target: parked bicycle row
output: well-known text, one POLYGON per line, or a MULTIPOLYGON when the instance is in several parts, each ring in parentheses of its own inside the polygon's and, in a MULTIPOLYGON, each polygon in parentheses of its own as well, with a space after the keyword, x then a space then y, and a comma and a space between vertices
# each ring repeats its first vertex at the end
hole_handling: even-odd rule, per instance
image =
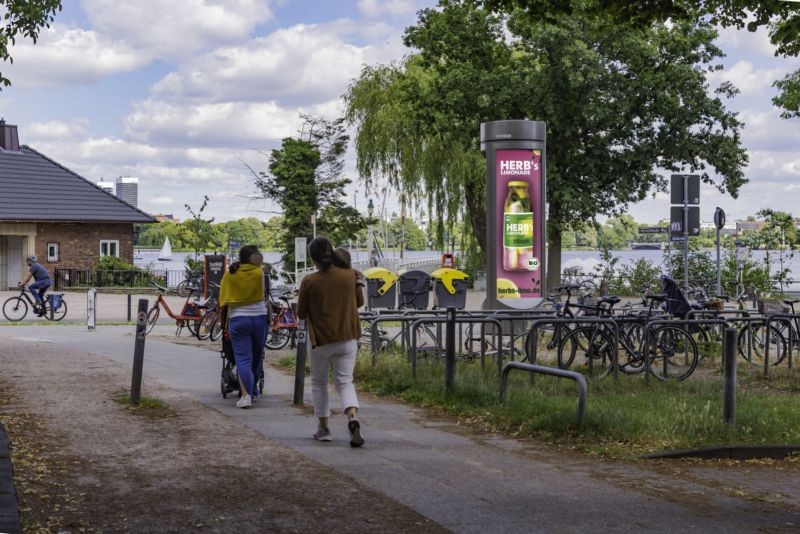
MULTIPOLYGON (((692 303, 669 277, 663 277, 661 293, 646 292, 638 304, 631 302, 621 305, 618 296, 595 297, 592 287, 580 284, 567 285, 554 289, 544 309, 526 312, 502 311, 459 311, 458 356, 467 359, 484 358, 488 356, 556 365, 563 369, 582 369, 593 375, 604 375, 616 370, 631 374, 642 373, 648 368, 656 378, 682 380, 693 374, 701 359, 719 355, 721 350, 721 327, 728 325, 738 328, 739 354, 747 361, 763 360, 769 351, 770 364, 777 365, 791 359, 792 347, 799 347, 800 316, 793 312, 798 301, 787 299, 780 303, 789 310, 767 310, 763 313, 745 310, 739 298, 735 309, 724 307, 725 297, 702 295, 692 303)), ((441 324, 437 312, 413 310, 384 310, 363 313, 362 346, 376 356, 378 352, 397 347, 415 362, 418 357, 441 356, 444 350, 441 324)))

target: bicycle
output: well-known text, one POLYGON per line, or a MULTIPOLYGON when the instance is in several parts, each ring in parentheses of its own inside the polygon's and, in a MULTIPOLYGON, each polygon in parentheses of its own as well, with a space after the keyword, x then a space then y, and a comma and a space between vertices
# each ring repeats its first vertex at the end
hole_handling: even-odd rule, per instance
POLYGON ((291 348, 295 347, 298 324, 295 312, 292 309, 288 299, 297 297, 297 292, 293 290, 283 294, 275 299, 270 293, 269 304, 272 314, 272 318, 269 323, 269 327, 265 344, 266 348, 273 350, 278 350, 282 349, 291 341, 291 348))
POLYGON ((182 329, 186 327, 192 335, 197 336, 198 329, 206 310, 206 301, 197 297, 193 301, 189 301, 196 290, 194 287, 190 289, 179 315, 173 312, 164 298, 164 293, 172 293, 169 289, 154 283, 153 285, 158 289, 157 298, 153 305, 147 313, 145 336, 151 332, 159 318, 162 306, 167 314, 177 322, 176 336, 179 336, 182 329))
POLYGON ((196 291, 199 288, 203 286, 204 276, 204 271, 196 271, 191 269, 187 266, 185 268, 184 279, 176 286, 175 291, 176 295, 183 297, 188 296, 191 292, 192 289, 196 291))
MULTIPOLYGON (((661 380, 675 379, 679 381, 685 379, 692 374, 696 367, 698 359, 697 347, 690 333, 680 325, 660 325, 650 330, 647 345, 650 362, 650 374, 661 380)), ((571 369, 579 353, 584 355, 590 376, 598 369, 601 377, 613 372, 613 332, 607 324, 599 322, 593 325, 579 326, 568 333, 559 346, 557 355, 559 367, 563 369, 571 369)), ((617 325, 618 358, 620 345, 626 358, 624 362, 618 361, 618 368, 623 372, 631 374, 641 373, 645 368, 644 342, 644 330, 650 318, 649 314, 625 318, 616 318, 617 325), (619 327, 620 322, 628 322, 639 328, 619 327)), ((613 317, 613 307, 621 299, 613 297, 601 297, 596 306, 597 315, 603 318, 613 317)), ((651 295, 649 309, 652 314, 652 304, 668 300, 665 295, 651 295)))
MULTIPOLYGON (((25 286, 20 285, 20 295, 11 297, 4 302, 2 311, 7 321, 16 322, 23 320, 27 315, 29 308, 38 314, 44 310, 43 317, 48 320, 59 321, 63 319, 67 312, 67 305, 63 298, 58 298, 58 303, 53 310, 53 314, 47 313, 47 307, 46 300, 43 308, 33 297, 25 286)), ((51 302, 56 301, 55 296, 51 302)))

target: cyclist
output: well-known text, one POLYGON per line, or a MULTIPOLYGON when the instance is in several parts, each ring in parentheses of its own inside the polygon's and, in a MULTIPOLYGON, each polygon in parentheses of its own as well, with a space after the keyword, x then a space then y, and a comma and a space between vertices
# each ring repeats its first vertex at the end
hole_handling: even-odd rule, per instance
POLYGON ((52 281, 50 277, 49 273, 45 267, 38 263, 35 255, 26 256, 26 263, 30 269, 25 275, 22 282, 18 285, 24 286, 33 278, 35 282, 28 287, 34 298, 39 303, 40 308, 37 314, 39 317, 46 315, 46 306, 44 296, 48 288, 52 285, 52 281))

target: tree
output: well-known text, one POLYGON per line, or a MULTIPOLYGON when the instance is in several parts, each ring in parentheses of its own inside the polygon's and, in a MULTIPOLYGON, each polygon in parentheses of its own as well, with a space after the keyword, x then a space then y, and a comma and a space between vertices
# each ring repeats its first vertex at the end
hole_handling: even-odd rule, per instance
POLYGON ((222 224, 229 240, 238 241, 243 245, 250 244, 254 244, 259 246, 263 246, 262 236, 263 226, 260 220, 254 217, 249 217, 222 223, 222 224))
POLYGON ((454 218, 462 209, 478 246, 485 250, 485 161, 478 150, 479 123, 492 119, 530 117, 548 124, 547 195, 549 206, 549 286, 558 285, 562 228, 601 215, 617 215, 655 189, 666 189, 665 179, 655 170, 698 172, 706 182, 734 195, 745 181, 742 170, 748 159, 738 140, 741 125, 720 99, 737 93, 733 86, 725 83, 714 98, 706 94, 706 74, 723 54, 712 42, 717 33, 705 23, 656 24, 642 28, 630 25, 609 26, 602 20, 577 10, 571 16, 557 15, 549 20, 513 15, 506 26, 515 41, 505 42, 502 17, 474 7, 470 1, 442 0, 439 10, 421 10, 418 23, 406 31, 405 44, 420 51, 401 63, 365 68, 346 94, 347 118, 357 127, 356 148, 358 169, 362 176, 383 175, 406 190, 429 195, 440 217, 454 218), (719 177, 714 183, 710 167, 719 177))
POLYGON ((256 173, 256 184, 263 196, 276 202, 282 207, 285 224, 282 240, 284 271, 294 272, 294 237, 312 237, 311 215, 317 215, 317 234, 326 234, 334 245, 342 243, 356 235, 357 231, 366 226, 366 222, 357 211, 343 200, 345 187, 351 181, 342 177, 343 159, 349 138, 344 132, 344 121, 340 119, 333 121, 303 116, 304 122, 300 138, 287 138, 283 140, 281 149, 272 151, 270 157, 269 172, 256 173))
MULTIPOLYGON (((581 13, 603 20, 609 27, 620 24, 643 28, 655 23, 674 21, 691 22, 697 20, 703 20, 710 24, 743 29, 753 32, 764 26, 769 26, 769 38, 775 47, 775 55, 796 56, 800 53, 800 6, 790 0, 651 0, 645 2, 632 2, 628 0, 584 0, 580 2, 573 1, 531 0, 483 0, 478 3, 499 11, 509 11, 517 9, 531 17, 555 21, 560 17, 581 13)), ((772 101, 783 109, 782 118, 800 117, 800 68, 773 84, 781 91, 772 101)))
POLYGON ((211 226, 215 218, 203 219, 202 215, 207 206, 210 198, 206 195, 200 208, 196 212, 189 204, 185 204, 185 208, 192 217, 181 224, 189 231, 190 245, 195 254, 195 260, 197 260, 200 252, 204 252, 207 248, 218 248, 222 246, 215 238, 216 234, 211 226))
MULTIPOLYGON (((0 28, 0 58, 5 62, 13 63, 13 58, 7 48, 15 44, 18 37, 29 38, 36 44, 40 30, 49 27, 55 17, 55 13, 62 9, 61 0, 0 0, 0 12, 6 11, 3 15, 4 24, 0 28)), ((0 85, 9 86, 11 81, 0 74, 0 85)))

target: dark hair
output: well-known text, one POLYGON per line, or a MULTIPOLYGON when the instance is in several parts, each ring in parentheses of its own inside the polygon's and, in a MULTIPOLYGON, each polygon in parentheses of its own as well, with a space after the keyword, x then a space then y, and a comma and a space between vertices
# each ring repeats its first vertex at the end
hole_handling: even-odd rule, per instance
POLYGON ((337 247, 334 251, 334 265, 344 268, 351 268, 351 256, 349 251, 343 247, 337 247))
POLYGON ((235 274, 239 268, 241 264, 245 263, 249 263, 252 255, 260 253, 257 245, 246 245, 241 247, 239 253, 239 260, 231 263, 229 269, 230 274, 235 274))
POLYGON ((332 264, 340 267, 346 266, 342 258, 335 254, 332 245, 328 239, 323 236, 318 236, 309 243, 309 254, 311 258, 323 271, 327 271, 332 264))

